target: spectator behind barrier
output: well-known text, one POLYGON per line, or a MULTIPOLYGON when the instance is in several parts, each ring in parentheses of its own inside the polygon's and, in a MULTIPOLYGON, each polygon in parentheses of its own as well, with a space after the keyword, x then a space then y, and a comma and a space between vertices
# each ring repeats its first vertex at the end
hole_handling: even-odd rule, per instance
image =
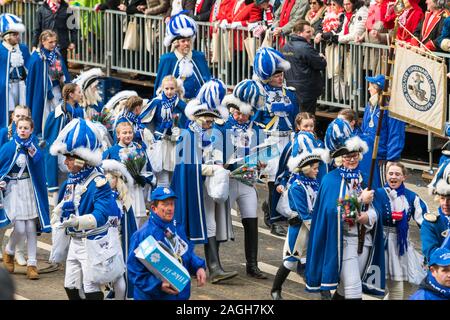
MULTIPOLYGON (((306 13, 309 8, 308 2, 301 0, 285 0, 283 2, 275 13, 275 19, 272 27, 274 31, 273 34, 275 36, 285 36, 290 34, 296 22, 300 19, 304 19, 306 13)), ((280 42, 280 46, 284 45, 284 38, 280 42)))
POLYGON ((311 24, 311 28, 313 29, 313 34, 314 36, 318 34, 321 28, 322 22, 324 18, 326 11, 326 6, 325 6, 323 1, 321 0, 310 0, 309 3, 310 8, 306 14, 305 16, 305 20, 311 24))

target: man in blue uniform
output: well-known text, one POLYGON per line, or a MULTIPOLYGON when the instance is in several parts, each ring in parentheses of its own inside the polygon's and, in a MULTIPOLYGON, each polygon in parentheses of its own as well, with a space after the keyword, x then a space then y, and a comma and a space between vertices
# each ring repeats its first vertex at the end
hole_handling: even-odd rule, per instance
POLYGON ((180 292, 176 291, 167 280, 162 281, 151 272, 137 259, 134 251, 139 245, 143 241, 151 235, 157 241, 162 243, 171 250, 171 254, 181 259, 183 265, 191 274, 196 275, 198 286, 202 286, 206 283, 205 261, 197 256, 194 252, 194 246, 188 241, 182 224, 178 224, 173 220, 175 211, 175 201, 177 197, 173 191, 166 187, 158 187, 151 193, 151 214, 149 219, 133 236, 131 241, 127 266, 129 278, 134 286, 134 300, 187 300, 190 296, 190 283, 180 292))

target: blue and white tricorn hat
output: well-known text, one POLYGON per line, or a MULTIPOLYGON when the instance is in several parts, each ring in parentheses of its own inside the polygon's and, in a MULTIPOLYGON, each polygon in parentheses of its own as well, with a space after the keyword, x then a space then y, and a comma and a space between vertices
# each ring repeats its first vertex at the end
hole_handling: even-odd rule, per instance
POLYGON ((280 71, 288 71, 291 67, 290 63, 285 58, 282 53, 270 47, 263 47, 258 49, 255 55, 253 66, 254 66, 254 79, 262 81, 264 83, 268 82, 272 76, 276 73, 280 71))
POLYGON ((104 75, 103 71, 99 68, 93 68, 89 70, 81 73, 80 74, 80 75, 72 81, 73 83, 78 84, 83 91, 85 90, 93 83, 97 80, 103 77, 104 75))
POLYGON ((93 166, 97 166, 101 164, 102 160, 102 154, 101 143, 99 137, 100 135, 95 125, 91 121, 77 118, 67 124, 59 134, 55 141, 50 148, 50 153, 55 156, 59 154, 64 155, 68 154, 85 160, 88 165, 93 166))
POLYGON ((113 110, 116 108, 117 104, 131 97, 132 96, 138 96, 137 92, 132 90, 124 90, 115 94, 114 96, 110 98, 103 108, 104 109, 109 110, 113 110))
POLYGON ((329 125, 326 131, 325 140, 325 144, 326 148, 330 151, 330 155, 333 159, 347 154, 355 152, 359 152, 363 154, 368 151, 368 147, 367 143, 353 133, 353 131, 348 121, 340 118, 335 118, 329 125))
POLYGON ((227 91, 227 87, 221 80, 217 79, 211 79, 202 86, 199 91, 195 99, 191 100, 187 105, 185 109, 185 114, 189 119, 194 120, 195 117, 206 116, 210 116, 216 118, 221 118, 225 120, 228 118, 229 113, 226 107, 222 107, 222 102, 225 96, 227 91))
POLYGON ((265 99, 264 89, 262 88, 261 84, 254 80, 247 79, 238 83, 235 87, 232 94, 226 95, 223 101, 223 105, 229 108, 234 107, 232 108, 238 109, 242 113, 248 115, 255 109, 260 109, 264 107, 265 99))
POLYGON ((25 25, 22 22, 21 18, 20 18, 15 15, 7 13, 5 13, 0 15, 0 35, 3 36, 7 34, 12 32, 23 33, 26 31, 25 25))
POLYGON ((435 194, 445 196, 449 196, 450 194, 450 160, 447 160, 442 163, 433 179, 429 185, 428 184, 429 193, 431 194, 435 194))
POLYGON ((173 41, 182 38, 190 38, 195 39, 197 31, 197 24, 194 19, 184 14, 188 12, 186 10, 178 13, 170 17, 170 19, 166 26, 166 34, 164 40, 164 46, 169 47, 173 41))
POLYGON ((301 131, 294 138, 293 147, 292 152, 287 164, 288 168, 290 172, 294 172, 297 168, 301 168, 316 162, 322 161, 328 164, 329 160, 329 151, 323 148, 319 148, 317 144, 313 135, 309 132, 301 131))

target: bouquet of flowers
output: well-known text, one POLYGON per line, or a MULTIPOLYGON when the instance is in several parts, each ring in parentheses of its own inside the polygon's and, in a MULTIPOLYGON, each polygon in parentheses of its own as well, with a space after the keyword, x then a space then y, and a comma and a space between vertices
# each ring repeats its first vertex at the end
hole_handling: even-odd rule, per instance
POLYGON ((111 130, 113 125, 113 121, 112 112, 108 109, 101 109, 103 110, 99 113, 95 113, 92 118, 91 120, 94 122, 96 122, 100 123, 105 126, 105 128, 109 131, 111 130))
POLYGON ((144 153, 135 149, 133 150, 128 150, 120 155, 121 157, 122 163, 126 166, 127 170, 133 178, 138 184, 145 185, 145 181, 142 181, 143 179, 141 172, 144 167, 146 163, 146 158, 144 153))
POLYGON ((255 183, 261 183, 261 182, 258 178, 258 172, 257 167, 256 165, 248 164, 246 163, 234 170, 230 173, 230 178, 233 178, 249 186, 254 186, 255 183))
POLYGON ((356 219, 359 215, 361 208, 360 204, 358 201, 356 194, 352 194, 351 196, 347 195, 343 198, 339 198, 337 202, 338 209, 339 208, 341 208, 342 216, 343 220, 351 226, 355 225, 356 221, 356 219))

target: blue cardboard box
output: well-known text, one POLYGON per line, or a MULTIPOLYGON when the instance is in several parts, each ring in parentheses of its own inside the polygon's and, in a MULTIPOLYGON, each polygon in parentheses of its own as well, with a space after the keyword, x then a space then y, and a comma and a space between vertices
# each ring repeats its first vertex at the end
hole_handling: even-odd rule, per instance
POLYGON ((180 262, 168 252, 155 240, 153 236, 149 236, 143 241, 140 244, 135 250, 136 257, 158 278, 162 281, 166 280, 180 293, 190 281, 190 274, 180 262))

